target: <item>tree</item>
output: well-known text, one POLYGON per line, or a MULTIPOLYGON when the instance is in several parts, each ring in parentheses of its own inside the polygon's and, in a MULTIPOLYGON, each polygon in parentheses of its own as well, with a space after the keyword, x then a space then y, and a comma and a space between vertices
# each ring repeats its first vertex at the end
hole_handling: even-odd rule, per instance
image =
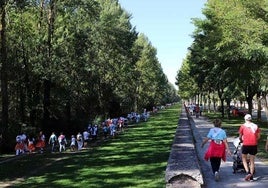
POLYGON ((140 54, 140 58, 136 63, 135 70, 137 75, 135 80, 133 84, 135 85, 135 96, 137 96, 134 101, 135 106, 133 110, 136 111, 140 110, 145 107, 150 108, 157 105, 161 105, 161 100, 165 94, 165 88, 169 87, 167 79, 164 75, 161 65, 158 60, 156 56, 157 51, 151 44, 148 39, 144 34, 140 34, 135 44, 141 49, 140 54))
POLYGON ((248 103, 250 113, 252 108, 252 100, 255 94, 259 91, 260 79, 260 67, 263 67, 266 60, 266 48, 263 44, 263 40, 262 39, 264 35, 263 28, 267 26, 262 19, 257 19, 256 16, 263 15, 265 11, 263 1, 258 1, 252 6, 252 1, 230 1, 226 2, 211 0, 209 0, 203 12, 207 18, 203 20, 199 19, 193 19, 194 23, 197 28, 193 36, 195 38, 193 46, 191 48, 191 71, 196 74, 195 81, 202 90, 216 90, 218 93, 222 108, 224 99, 229 104, 231 99, 236 95, 243 91, 248 103), (256 10, 261 10, 261 14, 255 14, 256 10))
POLYGON ((15 134, 25 131, 29 134, 33 134, 41 128, 46 135, 52 131, 64 131, 68 133, 82 129, 90 121, 103 119, 108 116, 115 117, 127 114, 134 109, 138 111, 142 108, 178 101, 175 90, 167 81, 166 77, 156 56, 157 51, 144 35, 142 40, 135 28, 130 23, 131 15, 123 10, 117 0, 60 0, 41 0, 37 1, 31 0, 0 1, 1 26, 0 30, 1 34, 0 43, 1 81, 1 98, 2 112, 0 130, 5 137, 6 143, 11 143, 9 147, 13 148, 15 134), (137 82, 137 77, 143 84, 137 82))
POLYGON ((178 71, 176 79, 176 84, 178 87, 178 93, 181 98, 185 100, 193 98, 197 93, 198 91, 196 84, 191 74, 190 73, 190 69, 189 54, 183 61, 181 69, 178 71))
POLYGON ((6 35, 6 12, 7 0, 2 0, 0 4, 1 23, 0 32, 1 41, 0 50, 1 74, 1 85, 2 105, 2 116, 1 121, 2 119, 0 133, 1 141, 0 143, 2 147, 3 142, 6 142, 7 131, 9 118, 8 111, 9 104, 8 93, 8 82, 7 71, 8 61, 7 54, 6 35))

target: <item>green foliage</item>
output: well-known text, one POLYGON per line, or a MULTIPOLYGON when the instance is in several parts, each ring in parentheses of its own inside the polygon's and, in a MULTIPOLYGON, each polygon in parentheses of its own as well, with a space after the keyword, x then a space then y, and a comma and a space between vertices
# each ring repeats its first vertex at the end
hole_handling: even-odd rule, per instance
MULTIPOLYGON (((123 10, 117 0, 63 0, 59 1, 1 1, 0 11, 5 28, 0 31, 5 31, 4 39, 0 40, 4 48, 1 48, 1 71, 6 75, 1 78, 1 103, 3 108, 2 121, 0 134, 5 128, 10 128, 22 125, 22 124, 49 132, 53 129, 78 129, 98 117, 116 117, 134 110, 139 111, 144 108, 150 109, 154 106, 176 101, 178 100, 175 90, 168 82, 156 57, 156 49, 146 40, 138 45, 140 36, 130 22, 131 15, 123 10), (140 84, 136 81, 144 83, 140 84)), ((10 140, 14 139, 15 135, 5 134, 10 136, 10 140)))
MULTIPOLYGON (((262 88, 266 88, 266 78, 263 73, 267 66, 267 46, 266 42, 267 36, 267 18, 263 15, 267 15, 267 6, 266 2, 262 0, 254 1, 233 0, 225 1, 209 0, 203 10, 203 14, 205 15, 205 19, 200 19, 196 18, 192 20, 197 29, 193 34, 194 41, 187 56, 187 61, 189 69, 188 73, 193 80, 192 86, 197 85, 197 93, 193 93, 186 95, 188 99, 200 94, 213 93, 218 93, 218 98, 222 101, 229 101, 233 99, 243 98, 247 100, 251 112, 253 97, 258 93, 262 92, 262 88)), ((183 70, 178 73, 179 82, 187 83, 182 76, 183 70)), ((187 92, 183 90, 182 84, 179 83, 182 90, 180 94, 187 92)), ((186 86, 185 90, 190 90, 186 86)))
POLYGON ((193 96, 198 93, 198 90, 196 85, 194 81, 194 74, 193 76, 190 72, 189 61, 188 59, 185 59, 183 62, 182 66, 180 70, 177 75, 177 79, 178 91, 179 96, 183 99, 188 99, 192 97, 193 96))

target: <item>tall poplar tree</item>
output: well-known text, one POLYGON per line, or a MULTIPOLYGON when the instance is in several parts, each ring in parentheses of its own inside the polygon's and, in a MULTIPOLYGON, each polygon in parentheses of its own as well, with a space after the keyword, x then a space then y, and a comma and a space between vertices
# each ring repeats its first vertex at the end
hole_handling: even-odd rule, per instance
POLYGON ((0 141, 1 147, 4 141, 6 141, 8 125, 9 121, 8 109, 9 105, 8 92, 8 86, 7 67, 8 63, 7 54, 6 35, 6 12, 7 0, 2 0, 0 3, 0 12, 1 18, 0 16, 1 21, 0 34, 0 43, 1 41, 0 48, 0 53, 1 73, 1 93, 2 111, 1 124, 0 141))

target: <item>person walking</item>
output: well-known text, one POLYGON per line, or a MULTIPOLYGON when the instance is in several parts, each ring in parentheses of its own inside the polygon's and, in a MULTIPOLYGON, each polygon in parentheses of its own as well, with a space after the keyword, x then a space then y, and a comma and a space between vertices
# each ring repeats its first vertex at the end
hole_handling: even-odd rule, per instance
POLYGON ((28 139, 28 149, 30 154, 34 152, 35 150, 35 145, 34 144, 35 140, 33 136, 31 134, 28 139))
POLYGON ((21 134, 20 134, 16 136, 16 143, 15 148, 16 156, 17 156, 24 153, 24 144, 23 143, 21 134))
POLYGON ((220 177, 219 175, 219 171, 221 163, 221 160, 226 161, 226 150, 229 155, 231 155, 231 153, 228 145, 226 132, 221 127, 221 121, 220 119, 216 119, 213 121, 214 127, 210 129, 208 133, 206 138, 202 141, 201 147, 203 148, 205 144, 210 140, 210 144, 206 152, 204 157, 206 161, 210 160, 212 171, 214 175, 215 180, 219 182, 220 177))
POLYGON ((83 133, 83 143, 84 141, 83 145, 84 143, 84 148, 87 148, 89 141, 90 133, 85 129, 83 133))
POLYGON ((94 141, 98 140, 97 139, 98 131, 98 126, 96 123, 93 128, 92 135, 93 142, 94 141))
POLYGON ((61 152, 66 150, 65 146, 67 143, 67 141, 65 135, 64 136, 63 132, 61 132, 59 137, 58 138, 59 146, 59 150, 60 154, 61 152))
POLYGON ((102 123, 103 129, 102 127, 103 131, 104 139, 106 140, 108 136, 108 131, 109 129, 105 122, 102 123))
POLYGON ((23 152, 27 152, 28 150, 28 138, 26 134, 27 133, 23 133, 21 134, 21 138, 24 148, 23 147, 23 152))
POLYGON ((243 143, 242 148, 242 160, 244 168, 247 174, 245 177, 245 180, 248 181, 253 180, 253 175, 255 171, 255 155, 256 155, 258 151, 257 144, 258 146, 258 141, 260 138, 260 134, 261 130, 259 128, 256 124, 252 123, 252 118, 250 114, 246 114, 244 117, 245 121, 245 123, 240 126, 239 131, 239 136, 240 142, 242 142, 243 143), (248 163, 248 154, 249 156, 249 166, 248 163))
POLYGON ((57 135, 56 137, 55 132, 52 132, 51 136, 50 136, 48 144, 51 145, 51 153, 55 152, 55 147, 57 143, 57 135))
POLYGON ((195 108, 196 119, 197 118, 199 118, 200 112, 200 108, 198 103, 195 108))
POLYGON ((76 136, 77 145, 78 149, 77 147, 78 151, 79 151, 83 149, 83 140, 82 135, 79 131, 78 134, 76 136))
POLYGON ((76 139, 74 135, 72 135, 71 138, 70 151, 74 152, 76 148, 76 139))
POLYGON ((36 146, 34 147, 39 148, 39 152, 42 153, 44 152, 45 144, 46 146, 45 141, 45 134, 44 136, 43 131, 40 131, 38 136, 36 146))

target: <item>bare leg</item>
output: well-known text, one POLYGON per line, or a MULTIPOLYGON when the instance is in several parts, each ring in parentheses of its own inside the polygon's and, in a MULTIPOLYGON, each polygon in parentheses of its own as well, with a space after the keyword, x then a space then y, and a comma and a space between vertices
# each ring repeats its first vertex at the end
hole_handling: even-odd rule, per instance
POLYGON ((249 170, 247 160, 247 154, 242 154, 242 159, 243 165, 245 169, 245 170, 248 174, 249 170))
POLYGON ((250 155, 250 172, 253 176, 255 169, 255 155, 250 155))

